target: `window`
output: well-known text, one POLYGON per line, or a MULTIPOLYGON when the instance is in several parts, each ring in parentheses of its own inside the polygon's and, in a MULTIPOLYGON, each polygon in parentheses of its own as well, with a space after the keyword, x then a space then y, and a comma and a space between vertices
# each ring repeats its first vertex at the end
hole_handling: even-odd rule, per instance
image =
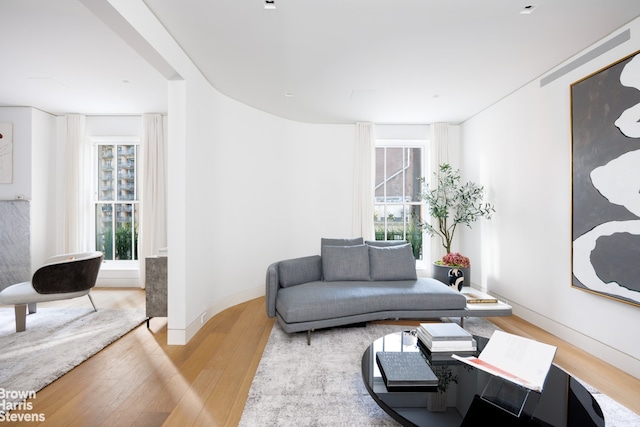
POLYGON ((105 254, 105 260, 137 260, 138 215, 137 168, 138 142, 135 138, 101 138, 100 142, 95 140, 95 167, 96 179, 94 203, 95 207, 95 249, 105 254))
POLYGON ((422 259, 422 232, 418 226, 422 219, 422 210, 420 198, 421 188, 420 178, 424 176, 423 170, 424 158, 424 146, 392 145, 381 145, 385 143, 379 140, 376 151, 374 222, 376 240, 407 240, 412 246, 416 259, 422 259))

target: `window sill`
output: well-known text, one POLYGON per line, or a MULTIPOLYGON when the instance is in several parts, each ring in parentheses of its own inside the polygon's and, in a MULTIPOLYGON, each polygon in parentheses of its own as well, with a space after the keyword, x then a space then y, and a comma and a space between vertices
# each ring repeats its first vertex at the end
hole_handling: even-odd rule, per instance
POLYGON ((106 260, 102 262, 101 270, 139 270, 139 260, 106 260))

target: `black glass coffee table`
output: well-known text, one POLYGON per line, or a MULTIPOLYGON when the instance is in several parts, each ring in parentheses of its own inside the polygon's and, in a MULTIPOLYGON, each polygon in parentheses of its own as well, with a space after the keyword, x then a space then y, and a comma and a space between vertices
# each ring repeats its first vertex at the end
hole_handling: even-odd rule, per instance
MULTIPOLYGON (((532 392, 533 396, 528 398, 521 413, 517 416, 503 409, 509 405, 498 405, 486 398, 486 385, 496 381, 496 377, 448 357, 433 357, 425 350, 420 348, 414 331, 405 331, 384 336, 373 342, 364 353, 362 359, 362 377, 367 390, 381 408, 404 426, 517 426, 521 425, 534 426, 567 426, 576 427, 605 426, 604 417, 598 404, 591 394, 575 379, 555 365, 551 367, 542 393, 532 392), (450 371, 457 379, 457 383, 451 383, 446 393, 446 408, 443 412, 427 409, 435 393, 431 391, 412 391, 390 392, 386 388, 375 358, 378 351, 389 351, 422 352, 435 373, 450 371)), ((475 336, 480 352, 488 342, 487 338, 475 336)))

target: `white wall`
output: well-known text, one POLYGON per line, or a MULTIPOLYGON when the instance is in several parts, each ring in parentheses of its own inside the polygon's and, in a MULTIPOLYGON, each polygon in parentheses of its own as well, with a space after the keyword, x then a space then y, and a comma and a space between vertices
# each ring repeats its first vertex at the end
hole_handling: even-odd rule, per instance
POLYGON ((149 43, 176 72, 176 77, 169 82, 168 141, 169 160, 168 169, 168 202, 169 304, 168 341, 174 345, 187 342, 208 318, 225 308, 264 294, 264 278, 268 264, 286 257, 310 255, 319 252, 320 238, 349 236, 351 228, 352 169, 355 125, 312 125, 293 122, 264 113, 230 99, 213 89, 142 2, 114 0, 111 4, 149 43))
POLYGON ((0 112, 0 122, 12 122, 13 132, 13 183, 0 185, 0 200, 11 200, 19 197, 29 200, 30 206, 31 270, 33 271, 49 257, 55 255, 55 246, 54 242, 55 234, 55 181, 51 179, 55 174, 55 117, 49 114, 30 107, 1 107, 0 112))
MULTIPOLYGON (((472 281, 509 301, 514 307, 515 314, 569 341, 635 376, 640 378, 640 342, 633 333, 633 328, 640 323, 640 308, 571 288, 571 173, 570 84, 640 49, 640 38, 637 36, 542 88, 538 79, 463 124, 462 167, 466 179, 473 179, 485 185, 489 198, 497 206, 494 219, 464 233, 464 251, 473 259, 472 281)), ((640 31, 640 19, 630 23, 632 36, 640 31)))
POLYGON ((0 122, 12 123, 13 131, 13 182, 10 184, 0 184, 0 200, 12 200, 18 197, 22 197, 26 199, 31 199, 32 195, 31 182, 31 157, 32 115, 33 109, 29 107, 0 107, 0 122))
POLYGON ((34 270, 43 264, 45 260, 57 254, 55 240, 57 227, 56 222, 55 207, 59 200, 55 191, 55 179, 51 179, 58 173, 55 160, 56 138, 55 128, 56 124, 55 116, 32 108, 31 159, 31 174, 32 178, 31 193, 31 243, 32 269, 34 270))
POLYGON ((87 116, 86 121, 86 134, 88 138, 103 136, 131 136, 140 137, 141 131, 141 115, 114 115, 110 116, 87 116))
POLYGON ((186 160, 186 197, 187 311, 191 317, 188 322, 206 312, 206 318, 223 308, 264 294, 264 281, 267 265, 281 259, 320 253, 320 237, 348 237, 351 232, 353 146, 356 128, 352 125, 308 125, 289 121, 255 110, 212 91, 206 103, 211 102, 210 109, 200 111, 202 122, 208 124, 199 137, 188 141, 186 160))
MULTIPOLYGON (((182 166, 180 155, 169 157, 169 210, 179 222, 169 221, 169 248, 170 270, 175 268, 174 256, 179 256, 173 243, 177 238, 184 247, 184 271, 180 277, 170 276, 170 340, 184 342, 200 328, 202 314, 205 321, 213 315, 230 306, 264 294, 264 279, 267 265, 284 258, 319 253, 320 238, 349 236, 351 231, 353 145, 355 138, 355 125, 312 125, 293 122, 264 113, 230 99, 195 79, 186 83, 186 135, 183 149, 185 178, 184 186, 174 186, 173 171, 182 166), (171 292, 172 287, 179 287, 184 299, 184 316, 171 318, 173 300, 171 292)), ((174 116, 169 113, 170 127, 174 116)))

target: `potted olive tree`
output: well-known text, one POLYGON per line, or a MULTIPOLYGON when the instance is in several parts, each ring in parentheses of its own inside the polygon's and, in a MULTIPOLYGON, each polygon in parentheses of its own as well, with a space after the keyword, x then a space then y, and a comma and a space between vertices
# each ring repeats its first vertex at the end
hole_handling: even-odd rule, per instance
POLYGON ((471 228, 472 223, 482 218, 490 219, 492 213, 496 211, 492 205, 484 201, 484 188, 472 182, 461 183, 460 170, 455 170, 447 163, 439 165, 438 171, 434 173, 437 179, 436 188, 430 188, 426 182, 425 178, 421 178, 423 188, 421 199, 425 202, 429 215, 436 221, 421 223, 422 229, 432 237, 438 235, 447 254, 433 264, 432 275, 435 278, 460 290, 463 284, 469 284, 470 278, 470 262, 468 258, 456 252, 452 254, 451 247, 458 224, 462 224, 471 228))

